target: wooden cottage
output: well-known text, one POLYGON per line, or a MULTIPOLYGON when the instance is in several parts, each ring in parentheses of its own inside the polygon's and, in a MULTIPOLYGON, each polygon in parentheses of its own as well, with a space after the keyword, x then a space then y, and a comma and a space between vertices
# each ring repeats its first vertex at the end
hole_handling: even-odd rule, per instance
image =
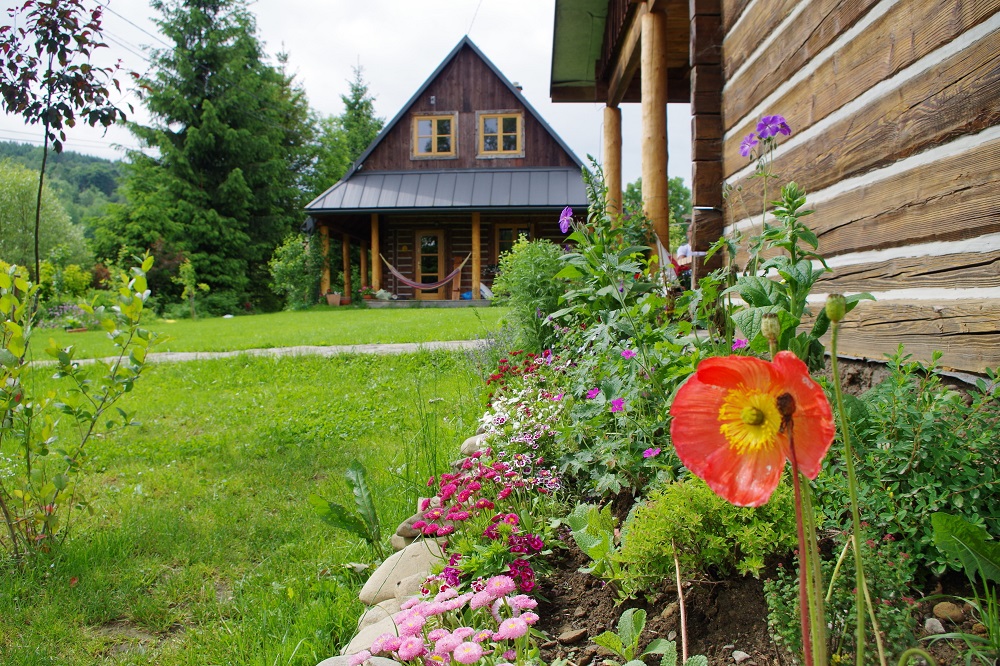
POLYGON ((940 349, 945 367, 973 371, 1000 367, 1000 0, 556 0, 551 96, 554 101, 606 103, 604 165, 610 191, 620 191, 620 103, 641 103, 643 111, 643 179, 645 204, 665 245, 666 138, 663 134, 667 102, 684 101, 691 103, 694 220, 697 249, 751 223, 722 200, 723 183, 754 193, 753 166, 739 154, 740 143, 763 114, 782 114, 794 132, 777 150, 774 172, 805 187, 815 214, 808 218, 833 271, 819 284, 818 303, 829 293, 873 292, 878 301, 860 305, 847 319, 840 349, 846 354, 880 360, 900 344, 922 361, 940 349))
MULTIPOLYGON (((333 235, 342 238, 345 287, 350 292, 350 245, 360 244, 361 274, 373 289, 385 289, 399 298, 433 300, 469 298, 476 300, 487 294, 500 256, 520 237, 562 239, 558 226, 559 213, 565 206, 586 209, 587 197, 582 175, 582 163, 530 105, 517 86, 508 81, 468 37, 464 37, 340 180, 306 207, 322 239, 333 235)), ((324 275, 323 291, 329 287, 329 270, 324 275)))

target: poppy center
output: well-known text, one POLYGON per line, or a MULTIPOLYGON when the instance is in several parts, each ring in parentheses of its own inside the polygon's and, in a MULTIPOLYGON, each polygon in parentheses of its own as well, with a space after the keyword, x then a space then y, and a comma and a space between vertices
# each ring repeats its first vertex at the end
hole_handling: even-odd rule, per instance
POLYGON ((739 454, 754 453, 771 448, 776 442, 781 426, 782 418, 777 406, 776 396, 771 392, 766 392, 741 385, 727 393, 719 410, 720 431, 734 451, 739 454))

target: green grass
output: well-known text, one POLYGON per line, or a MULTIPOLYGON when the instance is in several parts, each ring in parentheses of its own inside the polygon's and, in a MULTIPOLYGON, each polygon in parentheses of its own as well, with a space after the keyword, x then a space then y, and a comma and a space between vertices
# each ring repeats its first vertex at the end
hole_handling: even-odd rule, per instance
MULTIPOLYGON (((426 308, 378 309, 318 307, 307 311, 284 312, 229 318, 204 318, 196 320, 159 320, 148 323, 148 328, 170 338, 155 349, 160 352, 202 352, 315 345, 325 346, 376 343, 417 343, 442 340, 457 340, 483 337, 498 326, 498 322, 506 313, 506 308, 426 308)), ((110 356, 114 350, 104 331, 73 333, 52 329, 37 329, 35 354, 39 355, 51 337, 60 349, 73 344, 79 358, 110 356)))
POLYGON ((312 492, 353 507, 343 472, 354 458, 366 464, 385 534, 410 514, 428 476, 446 468, 462 440, 476 429, 481 381, 470 375, 462 354, 424 352, 412 355, 273 358, 248 357, 151 366, 126 402, 142 425, 91 444, 90 470, 81 485, 95 513, 76 512, 71 539, 52 553, 28 562, 23 571, 0 561, 0 663, 22 666, 131 665, 312 665, 331 655, 351 637, 360 607, 356 594, 363 580, 347 573, 344 563, 371 561, 367 546, 319 521, 306 499, 312 492))

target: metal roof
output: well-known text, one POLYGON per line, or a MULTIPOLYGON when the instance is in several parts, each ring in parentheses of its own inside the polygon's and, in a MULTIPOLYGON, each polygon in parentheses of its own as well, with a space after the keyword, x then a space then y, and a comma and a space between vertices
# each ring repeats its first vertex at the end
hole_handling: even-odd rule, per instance
POLYGON ((396 172, 356 172, 348 179, 339 182, 305 207, 309 213, 340 213, 478 210, 484 211, 492 208, 513 209, 560 209, 566 206, 586 208, 588 201, 581 170, 562 167, 557 168, 436 170, 396 172))

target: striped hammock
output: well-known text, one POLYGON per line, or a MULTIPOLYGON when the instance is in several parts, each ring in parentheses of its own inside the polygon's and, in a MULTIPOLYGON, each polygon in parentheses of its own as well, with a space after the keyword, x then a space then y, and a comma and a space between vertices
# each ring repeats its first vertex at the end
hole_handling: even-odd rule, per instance
POLYGON ((465 265, 471 257, 471 253, 469 253, 459 266, 444 278, 434 283, 418 283, 406 277, 398 270, 386 260, 386 259, 380 252, 379 256, 394 276, 402 283, 415 289, 426 291, 435 290, 449 283, 460 274, 465 265))

